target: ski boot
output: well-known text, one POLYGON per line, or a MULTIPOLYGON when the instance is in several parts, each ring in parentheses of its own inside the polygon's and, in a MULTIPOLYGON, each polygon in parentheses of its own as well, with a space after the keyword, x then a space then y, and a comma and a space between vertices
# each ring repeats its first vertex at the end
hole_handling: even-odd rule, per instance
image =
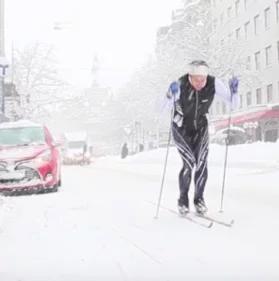
POLYGON ((203 198, 197 198, 199 199, 194 199, 194 204, 196 211, 197 214, 201 215, 205 214, 208 210, 208 208, 206 206, 205 202, 203 198))
POLYGON ((181 217, 182 217, 186 216, 189 212, 189 208, 187 206, 183 205, 178 205, 178 212, 181 217))

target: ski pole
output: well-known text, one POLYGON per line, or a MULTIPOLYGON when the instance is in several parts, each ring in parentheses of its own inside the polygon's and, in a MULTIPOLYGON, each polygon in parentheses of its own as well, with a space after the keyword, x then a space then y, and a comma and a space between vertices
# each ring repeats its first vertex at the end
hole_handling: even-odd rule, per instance
POLYGON ((228 124, 228 132, 225 143, 226 143, 225 154, 224 166, 223 173, 222 189, 221 196, 221 200, 220 211, 218 212, 223 212, 223 206, 224 192, 225 188, 226 174, 227 168, 228 150, 230 136, 231 118, 231 106, 230 109, 228 124))
POLYGON ((163 171, 162 176, 161 185, 158 199, 157 206, 156 214, 154 218, 157 219, 158 219, 160 206, 162 197, 163 190, 165 178, 167 165, 168 158, 169 152, 170 143, 171 139, 171 131, 173 118, 174 106, 172 107, 171 116, 171 120, 169 130, 167 146, 167 149, 165 158, 163 171))
POLYGON ((230 95, 231 93, 230 100, 230 107, 228 123, 228 131, 226 139, 225 159, 224 163, 223 178, 222 187, 221 198, 220 211, 218 212, 223 212, 223 207, 224 195, 226 178, 227 166, 228 152, 228 148, 230 139, 231 125, 232 106, 233 99, 233 95, 237 93, 238 85, 238 79, 233 75, 229 82, 230 86, 230 95))

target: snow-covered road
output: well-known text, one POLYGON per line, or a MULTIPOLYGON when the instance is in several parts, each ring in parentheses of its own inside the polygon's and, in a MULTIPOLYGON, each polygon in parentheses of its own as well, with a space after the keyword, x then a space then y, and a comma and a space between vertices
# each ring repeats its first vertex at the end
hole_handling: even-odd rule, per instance
MULTIPOLYGON (((279 240, 279 190, 278 185, 279 171, 278 144, 256 144, 230 147, 229 168, 225 193, 225 216, 236 221, 231 229, 216 224, 209 230, 182 219, 164 209, 160 209, 159 219, 155 220, 156 202, 158 197, 165 153, 164 149, 143 153, 121 160, 117 157, 110 157, 99 160, 87 167, 63 167, 63 186, 58 193, 28 196, 10 197, 0 197, 0 281, 74 281, 131 280, 135 281, 152 280, 164 281, 205 280, 278 280, 279 240)), ((224 147, 212 146, 210 153, 209 179, 206 194, 207 203, 212 215, 219 211, 224 147)), ((174 148, 171 148, 162 205, 175 209, 178 189, 177 184, 177 174, 180 167, 180 160, 174 148)))

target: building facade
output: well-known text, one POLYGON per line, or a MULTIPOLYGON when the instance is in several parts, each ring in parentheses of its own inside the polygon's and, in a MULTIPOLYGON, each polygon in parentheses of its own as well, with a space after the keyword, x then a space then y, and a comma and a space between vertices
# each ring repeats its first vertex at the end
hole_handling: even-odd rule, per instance
POLYGON ((7 75, 8 68, 10 67, 8 62, 5 56, 5 13, 4 0, 0 0, 0 60, 1 66, 0 71, 1 69, 0 86, 0 102, 1 106, 0 111, 3 118, 0 118, 0 122, 11 120, 15 120, 19 119, 22 115, 22 110, 20 106, 20 97, 16 90, 16 86, 11 82, 8 83, 5 78, 7 75))
POLYGON ((23 114, 22 109, 20 105, 20 97, 18 93, 14 84, 12 83, 5 83, 5 91, 4 89, 5 95, 5 116, 11 121, 15 121, 21 118, 22 118, 23 114))
MULTIPOLYGON (((246 129, 254 140, 276 141, 279 137, 279 110, 277 105, 279 104, 279 4, 279 0, 211 0, 211 4, 213 35, 211 39, 211 44, 221 44, 225 42, 237 41, 241 47, 241 52, 242 62, 245 66, 247 70, 240 79, 240 89, 239 87, 240 101, 239 108, 232 115, 232 122, 246 129), (244 83, 249 80, 249 83, 244 83)), ((217 130, 225 124, 224 120, 229 112, 227 107, 220 101, 216 100, 211 113, 211 117, 217 130)))
POLYGON ((4 0, 0 0, 0 57, 3 57, 5 55, 4 46, 4 0))

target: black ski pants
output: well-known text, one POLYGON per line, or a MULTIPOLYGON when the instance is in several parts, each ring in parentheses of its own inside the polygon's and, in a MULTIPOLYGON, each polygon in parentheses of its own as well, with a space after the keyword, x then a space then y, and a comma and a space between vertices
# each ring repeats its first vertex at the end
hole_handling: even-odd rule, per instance
POLYGON ((208 173, 207 167, 208 147, 209 142, 208 129, 208 125, 203 126, 198 128, 198 130, 191 131, 187 131, 187 128, 183 127, 179 127, 173 122, 172 129, 172 133, 175 144, 182 159, 183 163, 182 169, 179 174, 179 182, 180 196, 178 200, 178 205, 184 205, 189 206, 188 193, 190 187, 193 169, 195 168, 194 177, 195 190, 194 193, 194 202, 199 199, 203 197, 205 186, 207 181, 208 173))

